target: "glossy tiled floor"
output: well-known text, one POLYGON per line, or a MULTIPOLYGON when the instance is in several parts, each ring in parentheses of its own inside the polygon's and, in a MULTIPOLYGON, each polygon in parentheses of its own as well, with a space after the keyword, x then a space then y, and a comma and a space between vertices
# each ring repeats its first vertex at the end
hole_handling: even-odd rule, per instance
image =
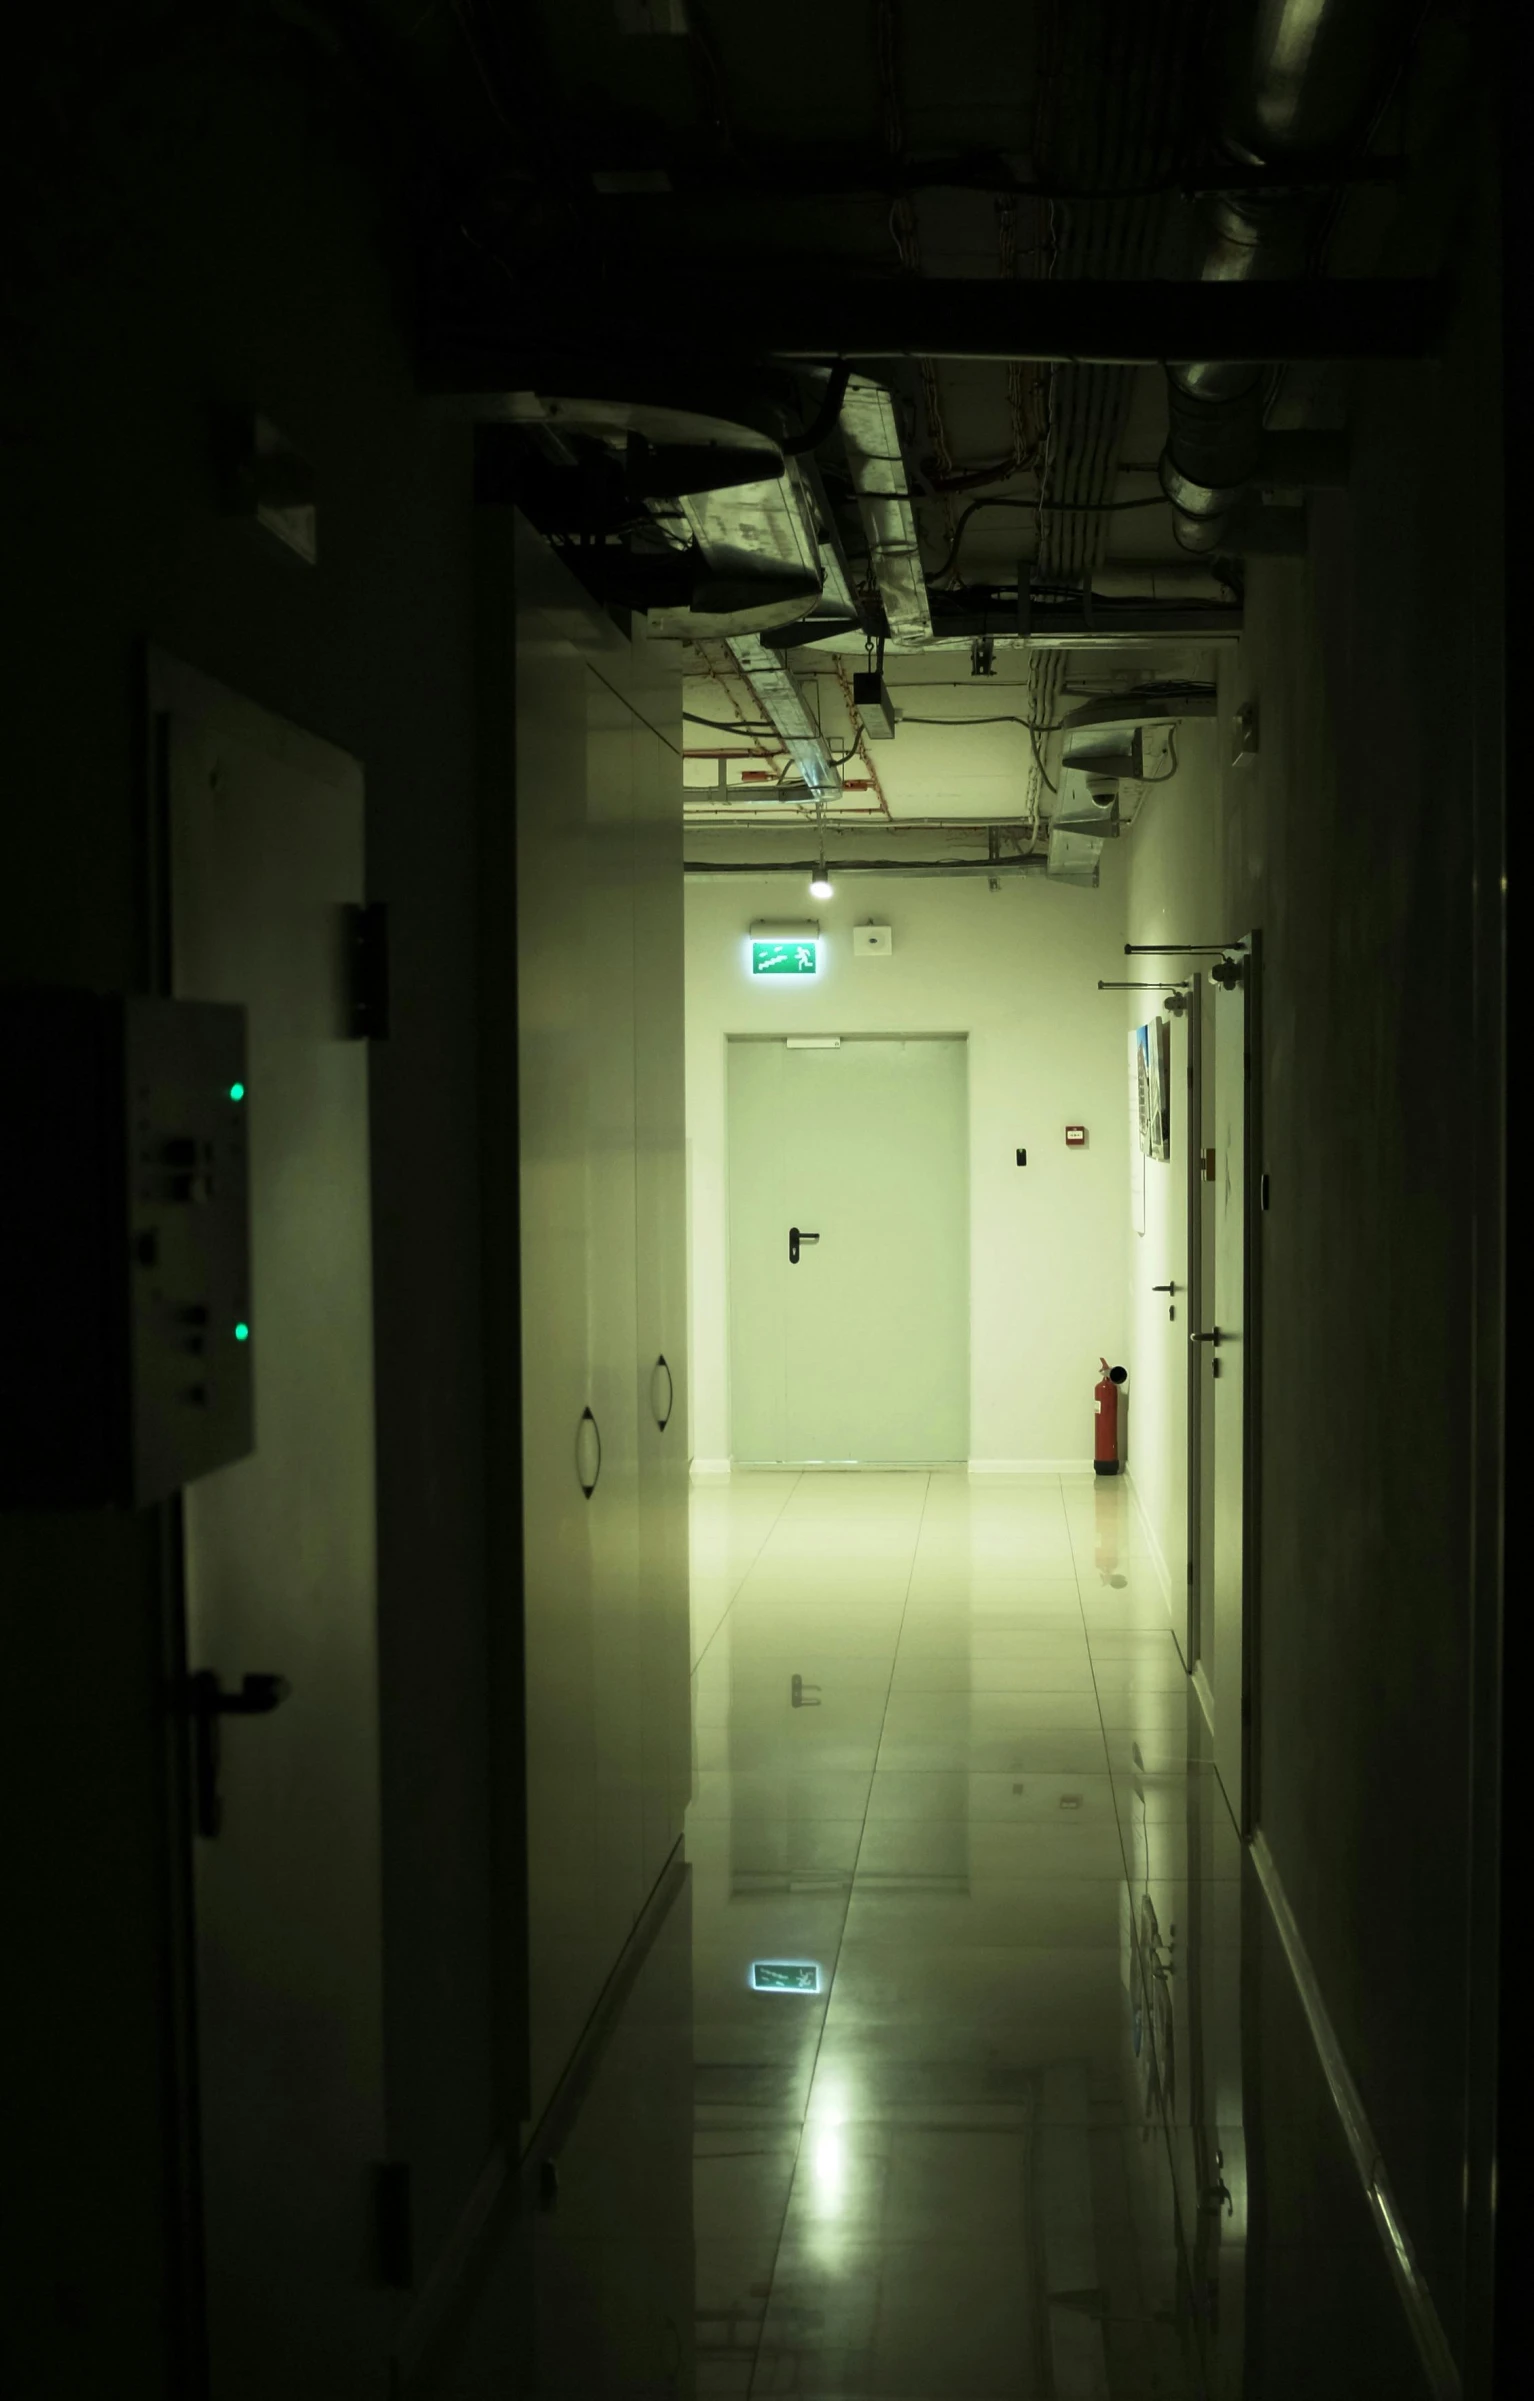
POLYGON ((1240 1850, 1189 1728, 1187 1684, 1162 1595, 1119 1488, 1082 1479, 758 1474, 694 1494, 697 1795, 692 1813, 698 2394, 1174 2396, 1195 2390, 1179 2329, 1176 2233, 1161 2130, 1147 2121, 1151 2057, 1135 1966, 1129 1871, 1185 1880, 1190 1784, 1210 1867, 1235 1878, 1240 1850), (814 1992, 754 1992, 754 1962, 813 1962, 814 1992))
POLYGON ((557 2212, 512 2218, 443 2391, 459 2397, 798 2395, 800 2401, 1234 2401, 1418 2396, 1415 2360, 1281 1951, 1209 1760, 1207 1737, 1125 1489, 1106 1480, 758 1474, 694 1490, 695 1797, 685 1838, 692 1873, 649 1954, 560 2163, 557 2212))

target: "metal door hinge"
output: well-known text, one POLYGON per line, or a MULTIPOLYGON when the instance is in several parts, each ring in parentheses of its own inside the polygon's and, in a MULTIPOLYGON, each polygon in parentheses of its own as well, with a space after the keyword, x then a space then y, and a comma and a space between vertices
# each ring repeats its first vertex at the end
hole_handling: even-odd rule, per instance
POLYGON ((388 907, 383 901, 364 904, 347 904, 345 910, 349 996, 349 1033, 353 1039, 387 1039, 390 1029, 390 1001, 388 907))

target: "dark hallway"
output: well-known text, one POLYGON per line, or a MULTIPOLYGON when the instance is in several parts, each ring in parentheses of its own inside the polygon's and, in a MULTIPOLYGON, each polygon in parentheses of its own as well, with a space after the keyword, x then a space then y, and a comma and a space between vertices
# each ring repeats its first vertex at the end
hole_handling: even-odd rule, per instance
POLYGON ((1266 2401, 1306 2394, 1474 2401, 1512 2387, 1498 2217, 1503 1979, 1507 484, 1502 19, 1475 3, 861 0, 759 16, 719 0, 67 1, 14 39, 6 94, 3 414, 11 589, 2 842, 0 1580, 10 1666, 11 2222, 0 2381, 23 2401, 132 2391, 198 2401, 796 2394, 804 2401, 1266 2401))

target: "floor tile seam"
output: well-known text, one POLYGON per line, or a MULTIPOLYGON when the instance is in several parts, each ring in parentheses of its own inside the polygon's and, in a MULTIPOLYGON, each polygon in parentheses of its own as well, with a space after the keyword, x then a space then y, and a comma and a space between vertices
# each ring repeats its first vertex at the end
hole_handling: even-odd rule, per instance
POLYGON ((728 1620, 738 1598, 758 1562, 783 1512, 802 1478, 799 1473, 763 1532, 760 1542, 737 1582, 732 1587, 730 1596, 709 1640, 693 1665, 692 1674, 696 1674, 728 1620))
MULTIPOLYGON (((1098 1712, 1099 1729, 1106 1747, 1108 1729, 1102 1715, 1102 1693, 1098 1678, 1098 1664, 1093 1645, 1082 1592, 1082 1573, 1076 1558, 1076 1533, 1067 1510, 1067 1527, 1072 1549, 1083 1634, 1087 1644, 1093 1696, 1098 1712)), ((1110 1773, 1112 1806, 1123 1869, 1124 1882, 1129 1898, 1132 1941, 1134 1921, 1134 1884, 1127 1832, 1119 1806, 1117 1784, 1110 1773)))
MULTIPOLYGON (((801 2117, 796 2135, 794 2161, 784 2199, 782 2212, 772 2242, 772 2264, 768 2274, 768 2298, 757 2326, 748 2373, 748 2389, 755 2386, 762 2338, 771 2304, 770 2297, 782 2243, 803 2137, 804 2121, 801 2117)), ((730 1617, 741 1592, 764 1552, 774 1530, 803 1478, 802 1470, 794 1479, 764 1530, 756 1549, 734 1588, 709 1641, 694 1667, 694 1677, 730 1617)), ((693 1754, 696 1758, 698 1728, 694 1713, 691 1725, 693 1754)), ((690 1712, 695 1711, 695 1699, 690 1680, 690 1712)), ((837 1951, 839 1956, 841 1937, 839 1933, 837 1940, 837 1951)), ((824 2031, 824 2018, 822 2014, 821 2039, 824 2031)), ((819 2054, 819 2037, 816 2048, 817 2059, 819 2054)))
MULTIPOLYGON (((750 2388, 755 2391, 762 2335, 770 2316, 785 2232, 809 2124, 809 2107, 814 2091, 846 1928, 846 1917, 856 1879, 866 1833, 872 1790, 871 1773, 863 1806, 836 1949, 827 1983, 826 2005, 820 2019, 805 2092, 805 2110, 799 2121, 793 2166, 788 2181, 783 2210, 773 2244, 773 2258, 767 2281, 767 2295, 750 2373, 750 2388)), ((878 1739, 881 1744, 890 1688, 899 1648, 899 1632, 890 1659, 878 1739)), ((931 1487, 930 1471, 926 1476, 917 1533, 919 1543, 921 1517, 924 1518, 931 1487)), ((916 1546, 913 1542, 911 1574, 914 1570, 916 1546)), ((901 1622, 903 1627, 905 1604, 903 1600, 901 1622)), ((906 1599, 910 1596, 908 1575, 906 1599)))

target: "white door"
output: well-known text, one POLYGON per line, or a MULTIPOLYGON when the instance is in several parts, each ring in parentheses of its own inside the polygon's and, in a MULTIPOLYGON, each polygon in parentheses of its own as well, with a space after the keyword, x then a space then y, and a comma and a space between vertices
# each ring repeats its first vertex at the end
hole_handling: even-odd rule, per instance
POLYGON ((878 1039, 801 1048, 784 1041, 732 1041, 729 1050, 732 1452, 741 1463, 945 1463, 968 1458, 969 1301, 967 1047, 963 1038, 878 1039))
POLYGON ((246 1005, 255 1445, 252 1455, 189 1486, 183 1502, 188 1667, 237 1693, 246 1674, 280 1676, 291 1690, 271 1713, 220 1719, 220 1822, 194 1837, 198 2050, 212 2401, 339 2401, 380 2391, 398 2296, 388 2290, 377 2219, 384 2130, 375 1490, 367 1045, 351 1038, 343 910, 363 894, 363 780, 356 762, 170 662, 155 662, 153 699, 166 761, 174 985, 177 995, 246 1005))

